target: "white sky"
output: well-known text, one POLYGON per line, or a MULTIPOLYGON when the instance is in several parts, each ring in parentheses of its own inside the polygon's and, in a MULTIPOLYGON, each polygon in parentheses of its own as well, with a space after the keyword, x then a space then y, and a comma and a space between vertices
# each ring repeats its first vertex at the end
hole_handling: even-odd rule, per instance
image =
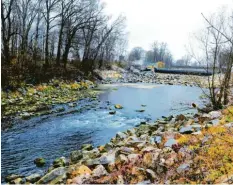
POLYGON ((217 12, 220 8, 224 6, 228 8, 230 7, 233 8, 233 0, 101 0, 106 3, 106 11, 114 17, 123 14, 126 18, 127 32, 129 32, 128 41, 128 48, 129 50, 136 46, 140 46, 147 50, 150 49, 152 42, 156 40, 160 42, 167 42, 169 48, 173 55, 176 60, 186 54, 185 45, 188 45, 190 35, 196 32, 202 28, 204 20, 201 15, 202 12, 207 16, 212 13, 217 12))

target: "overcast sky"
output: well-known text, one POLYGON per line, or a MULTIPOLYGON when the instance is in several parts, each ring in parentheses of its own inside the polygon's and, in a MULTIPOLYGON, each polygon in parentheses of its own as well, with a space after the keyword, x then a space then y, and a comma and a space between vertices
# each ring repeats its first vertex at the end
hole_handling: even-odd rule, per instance
POLYGON ((201 13, 208 15, 217 11, 223 6, 228 7, 233 7, 233 0, 101 0, 106 3, 106 11, 114 17, 120 14, 126 15, 127 22, 126 20, 127 27, 126 29, 129 33, 128 40, 128 47, 129 51, 132 47, 140 46, 147 50, 150 48, 152 42, 156 40, 160 42, 167 42, 169 48, 173 55, 176 60, 186 54, 185 45, 188 45, 190 35, 200 30, 203 26, 203 20, 201 13))

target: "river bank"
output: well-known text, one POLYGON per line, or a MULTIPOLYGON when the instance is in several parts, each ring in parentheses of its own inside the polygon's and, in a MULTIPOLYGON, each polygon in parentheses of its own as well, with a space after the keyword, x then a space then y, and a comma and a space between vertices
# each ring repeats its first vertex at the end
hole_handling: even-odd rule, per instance
POLYGON ((55 160, 52 165, 44 175, 35 174, 25 177, 18 175, 7 176, 6 181, 12 183, 25 183, 27 182, 41 184, 59 184, 63 183, 72 184, 98 183, 96 184, 109 183, 115 183, 119 184, 128 183, 134 184, 139 183, 147 184, 152 183, 177 183, 181 184, 186 183, 231 183, 233 166, 231 161, 233 157, 232 143, 233 119, 232 113, 233 107, 229 107, 221 111, 212 111, 207 114, 183 115, 171 116, 165 117, 154 122, 143 122, 135 128, 129 129, 124 132, 119 132, 106 144, 95 148, 90 144, 86 144, 82 146, 81 150, 72 151, 69 158, 62 157, 55 160))
POLYGON ((86 98, 96 98, 97 92, 92 90, 91 89, 97 86, 92 82, 87 80, 79 82, 75 82, 59 80, 54 79, 49 82, 34 86, 29 84, 15 90, 17 91, 1 92, 1 111, 2 129, 6 128, 11 127, 13 122, 10 120, 19 118, 24 120, 29 119, 36 116, 47 115, 49 114, 62 112, 66 109, 62 108, 53 109, 54 106, 60 104, 67 104, 71 107, 74 106, 72 102, 76 102, 79 100, 86 98))
POLYGON ((148 71, 142 70, 137 69, 133 67, 129 67, 131 68, 127 70, 114 66, 113 65, 112 70, 95 71, 101 78, 102 80, 98 82, 104 84, 125 83, 149 83, 173 85, 197 86, 204 88, 208 87, 208 76, 204 76, 188 75, 173 74, 157 73, 151 70, 148 71))

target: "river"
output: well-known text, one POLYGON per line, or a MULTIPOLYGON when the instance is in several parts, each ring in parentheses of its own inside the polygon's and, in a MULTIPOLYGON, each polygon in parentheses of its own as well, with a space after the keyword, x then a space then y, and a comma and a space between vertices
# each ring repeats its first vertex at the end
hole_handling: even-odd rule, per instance
POLYGON ((202 93, 200 89, 196 87, 143 84, 117 84, 115 85, 103 85, 98 88, 105 91, 100 94, 98 100, 90 100, 86 99, 78 102, 77 106, 72 108, 66 107, 66 112, 70 109, 79 110, 71 114, 66 114, 58 116, 54 115, 39 117, 28 120, 14 126, 14 127, 2 132, 1 137, 1 159, 2 177, 12 173, 17 174, 29 175, 33 173, 43 173, 51 164, 56 157, 64 156, 68 157, 71 151, 80 149, 81 145, 86 143, 90 143, 96 146, 107 143, 118 131, 123 131, 138 125, 142 121, 152 121, 161 117, 173 114, 186 113, 194 113, 197 111, 191 108, 191 103, 201 104, 199 97, 202 93), (33 162, 36 157, 42 157, 46 159, 46 165, 42 168, 37 168, 33 162), (114 109, 114 104, 120 104, 125 108, 117 110, 115 115, 109 115, 109 108, 114 109), (135 112, 140 109, 146 110, 143 112, 135 112))

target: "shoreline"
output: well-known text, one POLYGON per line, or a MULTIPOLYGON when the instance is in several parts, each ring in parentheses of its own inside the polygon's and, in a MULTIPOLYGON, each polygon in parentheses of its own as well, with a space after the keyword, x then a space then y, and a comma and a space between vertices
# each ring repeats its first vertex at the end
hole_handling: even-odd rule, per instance
MULTIPOLYGON (((38 174, 33 174, 28 177, 23 177, 19 175, 9 175, 7 178, 9 183, 24 183, 26 182, 44 184, 62 183, 73 184, 79 183, 84 184, 86 183, 91 184, 95 183, 99 184, 104 183, 154 183, 191 183, 193 179, 187 179, 186 175, 193 176, 197 175, 196 170, 200 164, 196 162, 198 155, 209 158, 213 156, 202 156, 209 153, 201 154, 202 148, 209 147, 208 142, 210 141, 214 142, 212 137, 207 138, 208 130, 217 130, 214 128, 229 129, 233 130, 233 123, 229 121, 225 122, 229 113, 227 109, 219 111, 213 111, 206 114, 198 113, 194 115, 184 115, 180 114, 175 117, 171 116, 165 117, 154 122, 147 123, 143 122, 139 125, 123 132, 119 132, 107 144, 94 148, 89 144, 84 144, 80 150, 72 151, 69 158, 62 157, 55 160, 46 173, 42 176, 38 174)), ((197 183, 215 182, 207 179, 209 171, 206 169, 205 173, 200 170, 199 175, 205 175, 197 183)), ((220 182, 229 182, 225 179, 220 182)), ((233 111, 233 106, 228 108, 233 111)), ((221 178, 217 175, 216 179, 221 178)))

